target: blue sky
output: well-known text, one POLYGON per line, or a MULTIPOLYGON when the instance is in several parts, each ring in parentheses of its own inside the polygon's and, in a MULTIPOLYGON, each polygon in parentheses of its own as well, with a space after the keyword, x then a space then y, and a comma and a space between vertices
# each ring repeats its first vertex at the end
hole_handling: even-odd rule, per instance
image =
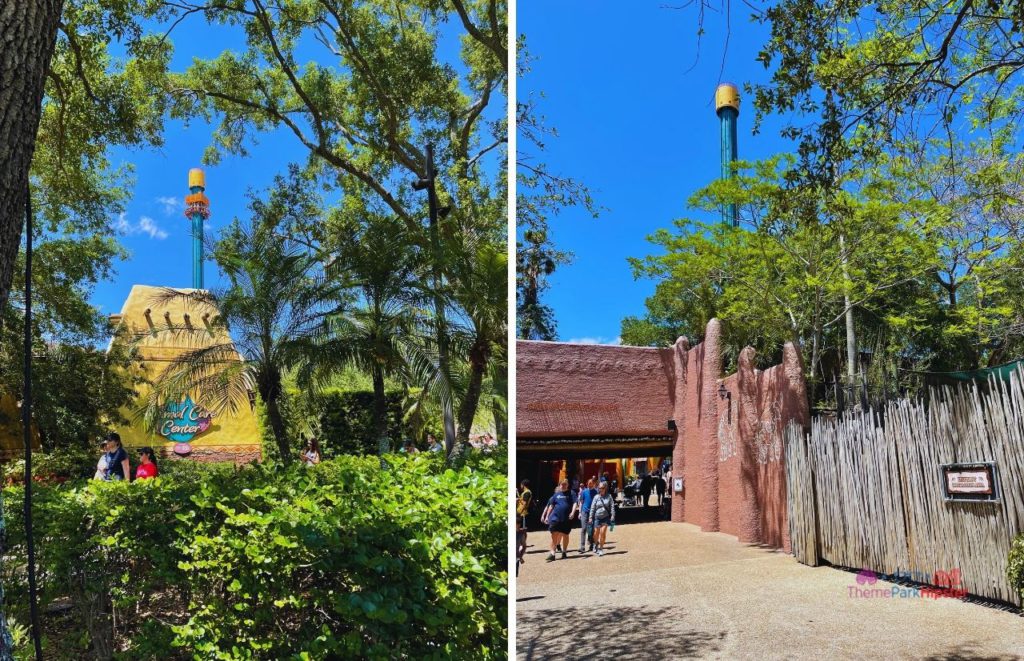
MULTIPOLYGON (((113 166, 129 163, 134 167, 134 188, 125 213, 111 218, 111 224, 118 231, 120 242, 130 251, 130 257, 117 265, 117 276, 96 286, 90 300, 104 315, 119 311, 133 284, 181 287, 192 287, 192 275, 190 222, 183 216, 183 198, 189 193, 187 176, 189 168, 202 166, 206 173, 206 193, 210 199, 211 216, 206 225, 206 238, 214 236, 235 217, 246 218, 246 192, 250 189, 262 191, 292 162, 304 163, 309 153, 286 128, 258 135, 259 144, 250 147, 247 158, 226 156, 215 166, 205 166, 200 162, 216 125, 194 120, 187 128, 183 122, 168 120, 165 125, 164 146, 160 149, 130 150, 116 147, 109 152, 113 166)), ((175 46, 172 70, 181 71, 188 67, 193 58, 213 58, 225 50, 243 50, 245 41, 239 29, 220 26, 210 26, 197 17, 191 17, 178 26, 170 37, 175 46)), ((450 23, 439 47, 441 57, 459 68, 455 25, 450 23)), ((207 258, 204 271, 205 287, 214 289, 225 284, 213 262, 207 258)), ((324 64, 334 64, 336 60, 324 60, 324 49, 311 40, 298 52, 324 64)), ((485 116, 490 119, 505 116, 505 102, 494 100, 485 116)))
MULTIPOLYGON (((305 155, 298 144, 283 131, 261 136, 259 145, 253 148, 248 158, 226 157, 216 166, 205 166, 201 162, 204 151, 211 142, 214 126, 201 121, 185 126, 183 122, 168 120, 165 125, 164 146, 158 150, 113 148, 109 154, 113 165, 129 163, 134 167, 134 188, 125 213, 111 219, 121 242, 130 252, 130 258, 118 264, 116 278, 96 285, 90 301, 105 314, 119 311, 133 284, 192 287, 192 275, 190 222, 184 217, 183 199, 188 193, 188 169, 201 166, 206 172, 207 194, 211 201, 211 217, 206 225, 207 237, 215 234, 236 216, 245 217, 245 194, 248 188, 263 189, 289 161, 302 161, 305 155)), ((222 27, 214 28, 197 19, 184 21, 171 35, 176 50, 171 68, 181 71, 190 64, 193 57, 213 58, 226 48, 241 49, 244 45, 240 35, 222 27)), ((214 288, 220 284, 216 266, 207 259, 204 272, 205 286, 214 288)))
MULTIPOLYGON (((688 210, 685 202, 691 194, 717 177, 720 171, 719 131, 713 103, 714 90, 720 81, 765 83, 770 75, 755 59, 768 30, 748 20, 750 9, 734 2, 728 48, 724 46, 727 24, 723 15, 708 11, 698 59, 696 6, 672 10, 664 0, 519 2, 517 21, 533 60, 530 72, 517 83, 519 96, 544 94, 537 109, 560 134, 537 159, 558 173, 576 178, 590 187, 598 204, 608 209, 595 221, 583 210, 569 209, 550 221, 551 237, 559 248, 575 253, 575 262, 556 271, 544 300, 555 310, 560 341, 616 342, 623 316, 644 314, 644 299, 654 291, 653 281, 634 281, 626 257, 651 255, 654 249, 644 238, 679 217, 710 219, 688 210)), ((760 159, 793 148, 778 136, 781 120, 768 117, 757 136, 752 135, 753 113, 748 99, 742 99, 738 130, 739 156, 745 160, 760 159)))

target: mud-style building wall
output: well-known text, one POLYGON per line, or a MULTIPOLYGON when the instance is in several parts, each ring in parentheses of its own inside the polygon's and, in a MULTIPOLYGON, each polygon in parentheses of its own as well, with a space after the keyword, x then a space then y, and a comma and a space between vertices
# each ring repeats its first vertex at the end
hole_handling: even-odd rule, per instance
POLYGON ((709 322, 703 342, 691 347, 684 337, 667 349, 519 341, 517 345, 517 444, 521 453, 568 450, 578 453, 603 451, 610 444, 624 456, 643 454, 651 447, 670 445, 673 458, 672 521, 697 524, 705 531, 722 531, 743 541, 789 549, 782 430, 791 421, 809 425, 806 389, 799 352, 792 344, 785 345, 783 363, 763 371, 754 368, 754 349, 747 347, 740 355, 738 373, 722 378, 721 325, 716 319, 709 322))
MULTIPOLYGON (((151 381, 157 377, 184 353, 205 347, 230 344, 231 338, 222 326, 213 324, 218 312, 211 303, 190 298, 169 296, 166 288, 134 285, 120 313, 110 317, 118 332, 114 341, 136 341, 137 352, 147 379, 151 381)), ((226 411, 208 418, 205 412, 197 416, 202 419, 190 429, 195 431, 186 442, 182 442, 182 434, 172 433, 194 422, 188 419, 191 408, 179 417, 169 416, 165 427, 154 432, 147 430, 135 415, 136 403, 121 413, 130 422, 117 428, 125 446, 150 446, 165 456, 180 455, 199 461, 231 461, 243 463, 261 458, 260 434, 253 406, 243 404, 234 412, 226 411)), ((204 406, 204 393, 200 390, 188 395, 201 412, 204 406)), ((239 354, 225 351, 225 360, 243 360, 239 354)), ((149 394, 145 385, 138 389, 139 399, 149 394)))

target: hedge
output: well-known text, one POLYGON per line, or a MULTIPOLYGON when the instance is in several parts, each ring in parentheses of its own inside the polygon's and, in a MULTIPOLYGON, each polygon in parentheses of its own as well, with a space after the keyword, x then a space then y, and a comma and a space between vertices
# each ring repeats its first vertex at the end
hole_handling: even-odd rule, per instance
MULTIPOLYGON (((174 475, 133 483, 81 482, 36 488, 35 523, 42 609, 64 608, 63 614, 46 616, 46 658, 196 659, 505 658, 507 634, 506 478, 500 460, 475 458, 475 465, 447 469, 437 456, 388 456, 389 470, 381 471, 378 457, 340 457, 311 468, 268 464, 243 467, 217 466, 204 469, 200 478, 174 475)), ((26 624, 23 528, 20 515, 23 487, 14 485, 3 492, 9 536, 2 577, 6 591, 5 612, 26 624)))
POLYGON ((1012 543, 1008 558, 1007 575, 1011 586, 1016 589, 1021 598, 1024 599, 1024 533, 1016 536, 1012 543))
MULTIPOLYGON (((304 417, 315 419, 319 424, 319 439, 323 456, 330 457, 346 454, 378 454, 378 447, 373 419, 374 411, 374 394, 368 391, 326 391, 310 402, 300 392, 288 391, 282 404, 282 411, 289 429, 303 429, 304 417), (307 410, 313 406, 316 410, 307 410)), ((403 393, 389 390, 386 394, 387 410, 387 426, 393 449, 398 449, 401 440, 411 436, 412 431, 403 421, 403 393)), ((302 441, 296 437, 293 441, 298 448, 302 441)))

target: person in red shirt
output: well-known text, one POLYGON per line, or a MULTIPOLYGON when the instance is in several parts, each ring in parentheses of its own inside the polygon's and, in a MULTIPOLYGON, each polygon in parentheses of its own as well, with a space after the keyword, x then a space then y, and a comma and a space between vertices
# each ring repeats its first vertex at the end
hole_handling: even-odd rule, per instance
POLYGON ((156 477, 158 474, 158 469, 155 461, 154 450, 150 447, 144 447, 139 450, 140 459, 140 463, 136 471, 136 480, 156 477))

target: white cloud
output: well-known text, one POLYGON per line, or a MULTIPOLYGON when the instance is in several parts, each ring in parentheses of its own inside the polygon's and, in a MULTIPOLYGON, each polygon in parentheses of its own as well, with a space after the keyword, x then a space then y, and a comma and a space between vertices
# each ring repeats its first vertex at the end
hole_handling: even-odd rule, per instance
POLYGON ((586 337, 574 338, 567 340, 568 343, 583 344, 606 345, 621 345, 621 337, 612 338, 608 338, 601 336, 594 337, 586 337))
POLYGON ((155 201, 162 206, 164 215, 169 216, 173 215, 180 209, 182 204, 180 199, 172 196, 173 197, 159 197, 155 198, 155 201))
POLYGON ((114 224, 116 230, 122 234, 128 236, 143 234, 147 235, 151 238, 161 240, 168 238, 169 234, 164 230, 151 218, 147 216, 141 216, 138 223, 132 223, 127 217, 126 213, 120 213, 114 224))
POLYGON ((148 234, 150 237, 162 240, 168 238, 168 233, 159 227, 150 217, 142 216, 139 223, 139 227, 142 232, 148 234))

